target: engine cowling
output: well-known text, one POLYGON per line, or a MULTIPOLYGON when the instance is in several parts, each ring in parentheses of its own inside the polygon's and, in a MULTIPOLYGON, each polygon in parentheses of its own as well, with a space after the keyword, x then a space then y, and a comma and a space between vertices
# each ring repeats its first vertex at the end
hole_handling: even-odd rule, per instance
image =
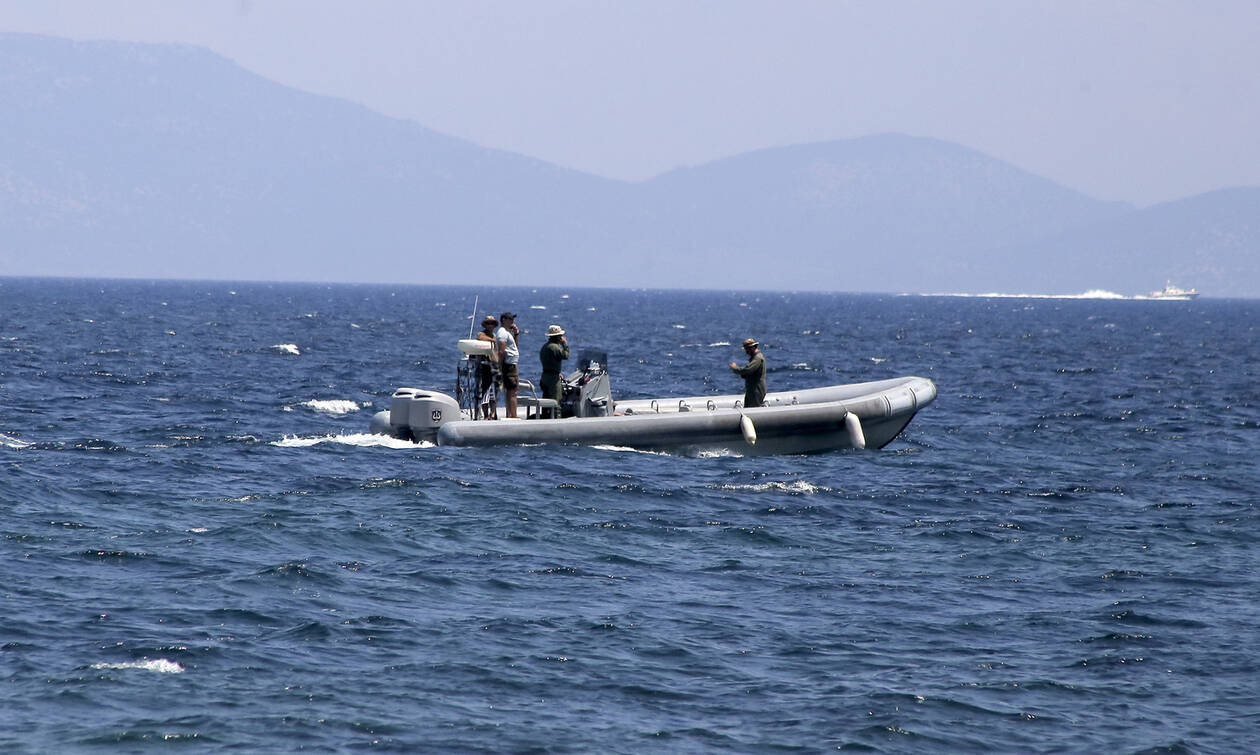
POLYGON ((389 434, 418 441, 435 442, 438 430, 445 422, 461 418, 458 404, 453 397, 438 392, 412 388, 399 388, 392 394, 389 414, 389 434))

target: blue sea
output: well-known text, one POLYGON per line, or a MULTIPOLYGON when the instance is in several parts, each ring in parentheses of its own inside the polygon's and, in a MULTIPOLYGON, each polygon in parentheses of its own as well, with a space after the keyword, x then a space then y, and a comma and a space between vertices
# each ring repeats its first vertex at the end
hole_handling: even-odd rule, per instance
POLYGON ((7 752, 295 751, 488 752, 1241 752, 1260 748, 1260 301, 863 295, 811 293, 0 279, 0 750, 7 752), (618 398, 741 392, 742 384, 726 367, 749 335, 763 343, 770 391, 919 374, 935 381, 940 395, 885 449, 781 457, 679 456, 590 447, 439 448, 367 435, 368 420, 400 385, 453 391, 458 339, 468 336, 475 301, 478 313, 519 312, 526 378, 547 324, 564 325, 572 346, 606 348, 618 398))

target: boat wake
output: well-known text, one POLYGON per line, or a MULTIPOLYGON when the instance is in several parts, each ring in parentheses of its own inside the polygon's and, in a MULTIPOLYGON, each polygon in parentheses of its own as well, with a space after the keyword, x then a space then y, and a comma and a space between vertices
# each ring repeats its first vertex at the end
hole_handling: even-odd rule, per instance
POLYGON ((1102 289, 1092 289, 1080 294, 1050 294, 1028 293, 1002 293, 998 292, 978 293, 931 293, 919 294, 920 296, 931 297, 988 298, 1041 299, 1056 299, 1123 300, 1131 298, 1146 298, 1144 297, 1127 297, 1118 293, 1102 289))
POLYGON ((300 448, 309 447, 325 443, 330 443, 362 447, 379 447, 403 449, 430 448, 436 445, 432 443, 423 441, 419 443, 390 436, 370 433, 357 433, 355 434, 344 434, 302 437, 298 436, 286 436, 280 440, 271 442, 271 445, 292 448, 300 448))
POLYGON ((649 450, 614 445, 596 444, 590 447, 597 450, 606 451, 632 453, 649 455, 664 456, 668 456, 673 455, 665 452, 649 450))
POLYGON ((590 447, 597 450, 660 456, 673 456, 697 458, 742 458, 743 454, 729 449, 703 450, 692 453, 683 453, 643 449, 607 444, 595 444, 590 447))

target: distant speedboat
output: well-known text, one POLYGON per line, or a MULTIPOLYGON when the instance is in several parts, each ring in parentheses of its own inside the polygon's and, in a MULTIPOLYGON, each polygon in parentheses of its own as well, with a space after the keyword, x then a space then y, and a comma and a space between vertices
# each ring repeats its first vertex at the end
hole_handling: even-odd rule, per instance
POLYGON ((1188 301, 1197 298, 1199 294, 1196 289, 1182 289, 1167 282, 1164 290, 1151 292, 1147 298, 1156 299, 1188 301))

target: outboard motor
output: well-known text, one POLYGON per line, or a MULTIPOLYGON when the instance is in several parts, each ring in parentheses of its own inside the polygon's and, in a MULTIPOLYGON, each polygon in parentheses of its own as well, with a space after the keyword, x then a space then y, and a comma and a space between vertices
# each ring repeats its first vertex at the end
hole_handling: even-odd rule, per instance
POLYGON ((606 352, 592 349, 580 352, 578 358, 578 369, 565 378, 564 394, 561 400, 562 416, 593 417, 610 416, 614 413, 615 403, 612 399, 606 352))
MULTIPOLYGON (((444 422, 460 418, 459 406, 455 399, 441 393, 413 388, 400 388, 392 395, 389 413, 389 434, 395 437, 421 441, 435 442, 438 430, 444 422)), ((377 431, 375 419, 373 431, 377 431)))

